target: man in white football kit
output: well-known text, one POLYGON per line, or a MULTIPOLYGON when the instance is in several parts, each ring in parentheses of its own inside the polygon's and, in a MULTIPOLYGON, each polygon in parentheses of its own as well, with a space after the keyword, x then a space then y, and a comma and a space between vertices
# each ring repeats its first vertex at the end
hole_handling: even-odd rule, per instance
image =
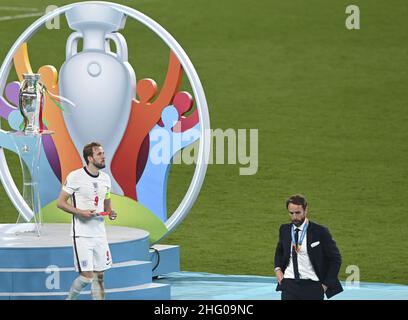
POLYGON ((104 285, 104 276, 103 272, 111 267, 112 260, 106 235, 103 212, 108 213, 110 220, 116 219, 116 213, 112 210, 110 197, 111 181, 109 176, 105 173, 99 170, 105 168, 105 155, 102 147, 99 143, 93 142, 84 146, 83 155, 87 165, 84 167, 71 172, 67 177, 66 181, 63 186, 58 200, 57 207, 73 215, 71 229, 71 234, 73 241, 74 260, 76 269, 79 273, 79 277, 74 280, 67 298, 69 300, 75 299, 85 287, 92 283, 92 296, 94 300, 101 300, 105 298, 104 285))

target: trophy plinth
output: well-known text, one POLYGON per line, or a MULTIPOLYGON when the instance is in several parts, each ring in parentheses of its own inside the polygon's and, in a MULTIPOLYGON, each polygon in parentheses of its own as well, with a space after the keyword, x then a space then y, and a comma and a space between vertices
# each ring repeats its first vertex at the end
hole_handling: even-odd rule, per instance
POLYGON ((26 132, 18 131, 9 133, 14 143, 17 153, 19 157, 21 166, 23 183, 23 188, 22 192, 23 198, 32 212, 31 220, 28 220, 19 214, 16 224, 20 226, 16 230, 19 232, 33 232, 40 236, 41 234, 42 218, 40 197, 39 188, 39 172, 41 156, 42 142, 43 135, 53 134, 53 131, 45 130, 37 133, 31 132, 26 132))

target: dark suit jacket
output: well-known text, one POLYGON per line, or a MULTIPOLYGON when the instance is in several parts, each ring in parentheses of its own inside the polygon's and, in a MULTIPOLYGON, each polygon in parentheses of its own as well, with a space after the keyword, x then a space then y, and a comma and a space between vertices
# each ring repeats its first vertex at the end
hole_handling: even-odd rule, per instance
MULTIPOLYGON (((341 264, 341 256, 336 244, 327 228, 318 224, 309 221, 309 225, 307 231, 307 251, 315 272, 321 283, 327 286, 326 296, 329 298, 343 291, 340 281, 337 279, 341 264), (312 248, 311 244, 320 240, 320 244, 312 248)), ((289 264, 291 245, 291 231, 292 223, 281 225, 279 232, 279 241, 277 245, 275 256, 275 268, 280 267, 283 273, 289 264)), ((276 290, 281 292, 282 288, 278 283, 276 290)))

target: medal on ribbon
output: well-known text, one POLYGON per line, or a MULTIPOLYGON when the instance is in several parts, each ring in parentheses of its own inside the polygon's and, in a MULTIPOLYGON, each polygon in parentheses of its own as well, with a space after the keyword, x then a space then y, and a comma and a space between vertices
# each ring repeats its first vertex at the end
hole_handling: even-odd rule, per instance
POLYGON ((293 224, 291 231, 292 245, 296 252, 297 253, 299 253, 301 249, 302 244, 306 235, 307 230, 308 226, 308 221, 306 218, 305 222, 304 227, 301 233, 298 243, 296 245, 295 236, 295 228, 296 228, 293 224))

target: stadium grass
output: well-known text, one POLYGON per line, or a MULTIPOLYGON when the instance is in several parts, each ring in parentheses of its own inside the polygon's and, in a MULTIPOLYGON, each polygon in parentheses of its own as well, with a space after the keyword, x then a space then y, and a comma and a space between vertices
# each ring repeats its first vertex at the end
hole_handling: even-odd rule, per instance
MULTIPOLYGON (((408 258, 405 239, 408 228, 405 200, 408 188, 407 178, 408 62, 408 8, 403 0, 353 1, 361 9, 361 30, 348 31, 345 27, 345 9, 350 1, 300 0, 283 1, 267 0, 206 0, 142 1, 117 1, 142 11, 164 26, 182 45, 197 69, 206 92, 213 128, 259 128, 259 169, 255 176, 239 176, 239 165, 210 165, 201 193, 187 218, 164 242, 181 245, 181 270, 234 274, 273 275, 273 259, 279 225, 288 221, 283 201, 291 194, 300 192, 306 195, 310 203, 310 219, 329 227, 344 257, 339 278, 347 280, 346 266, 359 266, 361 281, 369 281, 407 284, 406 265, 408 258)), ((138 78, 152 77, 161 85, 167 63, 165 46, 137 24, 129 21, 125 33, 129 47, 130 59, 138 78)), ((59 67, 64 59, 64 46, 69 30, 42 30, 30 42, 30 55, 33 65, 53 64, 59 67)), ((171 170, 169 181, 169 208, 171 213, 177 207, 186 190, 194 168, 186 165, 174 165, 171 170)), ((0 21, 0 56, 2 60, 17 37, 35 19, 0 21)), ((0 189, 0 222, 15 222, 16 213, 4 191, 0 189)), ((46 8, 47 1, 18 1, 18 6, 46 8)), ((17 158, 11 157, 9 164, 19 183, 17 158)), ((13 6, 15 2, 4 0, 1 5, 13 6)), ((58 6, 69 1, 52 1, 58 6)), ((10 80, 16 79, 12 71, 10 80)))

